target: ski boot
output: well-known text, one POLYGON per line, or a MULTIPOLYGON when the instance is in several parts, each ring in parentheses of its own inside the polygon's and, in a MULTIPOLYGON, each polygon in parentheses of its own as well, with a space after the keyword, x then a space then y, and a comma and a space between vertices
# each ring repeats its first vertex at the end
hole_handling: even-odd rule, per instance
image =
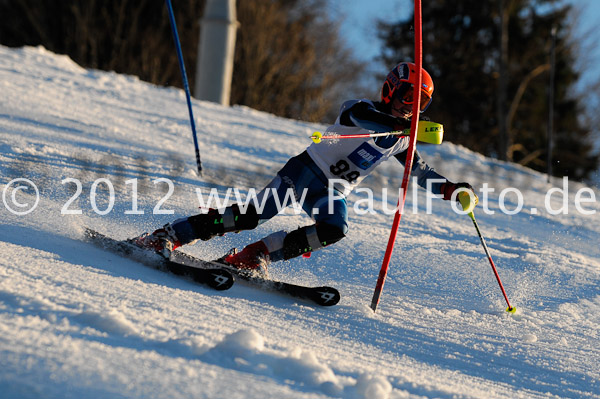
POLYGON ((249 275, 258 275, 267 278, 268 276, 268 266, 271 262, 268 249, 263 241, 259 241, 245 247, 242 251, 238 251, 237 248, 232 248, 229 252, 219 259, 215 260, 215 262, 224 264, 232 267, 244 272, 248 272, 249 275))
POLYGON ((172 251, 181 246, 181 243, 175 234, 175 232, 169 223, 162 228, 158 229, 152 233, 145 233, 128 241, 139 247, 152 250, 166 259, 170 258, 172 251))

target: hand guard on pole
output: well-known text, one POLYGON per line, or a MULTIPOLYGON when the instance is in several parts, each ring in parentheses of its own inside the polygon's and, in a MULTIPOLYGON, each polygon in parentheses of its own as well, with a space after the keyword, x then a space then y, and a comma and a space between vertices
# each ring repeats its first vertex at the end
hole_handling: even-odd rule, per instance
POLYGON ((479 199, 473 187, 469 183, 465 182, 453 183, 448 181, 441 185, 441 190, 444 200, 454 200, 460 203, 464 211, 468 213, 472 212, 475 207, 478 203, 479 199))

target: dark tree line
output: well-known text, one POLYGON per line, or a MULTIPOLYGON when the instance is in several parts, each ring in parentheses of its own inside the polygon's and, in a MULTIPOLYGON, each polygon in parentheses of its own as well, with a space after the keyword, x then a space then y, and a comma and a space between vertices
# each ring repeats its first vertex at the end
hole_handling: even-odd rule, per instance
MULTIPOLYGON (((553 170, 555 175, 583 179, 598 167, 598 154, 593 153, 592 125, 585 123, 584 98, 576 96, 575 85, 579 77, 573 65, 576 55, 577 44, 571 41, 570 20, 571 8, 551 0, 458 0, 450 2, 439 0, 422 1, 424 66, 431 73, 436 85, 433 104, 428 113, 431 118, 444 123, 448 139, 487 155, 516 162, 542 171, 546 171, 547 143, 548 94, 552 29, 556 28, 556 48, 555 91, 553 170), (505 32, 505 47, 501 45, 501 32, 505 32)), ((380 37, 384 40, 385 48, 382 58, 387 64, 413 57, 414 37, 412 18, 394 23, 380 23, 380 37)))
POLYGON ((332 122, 345 96, 360 89, 360 76, 363 70, 362 65, 354 59, 351 51, 343 46, 338 32, 339 24, 328 17, 326 0, 261 0, 257 1, 238 1, 237 14, 241 25, 237 38, 232 93, 232 103, 243 104, 279 115, 311 121, 332 122))
MULTIPOLYGON (((358 86, 362 69, 349 50, 344 48, 338 36, 338 23, 327 18, 326 0, 237 0, 237 14, 240 25, 238 29, 231 102, 287 117, 313 121, 331 120, 346 92, 358 86)), ((69 55, 74 61, 83 66, 139 76, 143 80, 157 84, 183 87, 164 0, 0 0, 0 43, 10 46, 41 45, 54 52, 69 55)), ((194 88, 194 76, 204 0, 172 0, 190 85, 194 88)))
MULTIPOLYGON (((575 95, 574 86, 580 78, 573 66, 577 45, 573 41, 569 25, 572 10, 556 0, 423 0, 424 64, 436 83, 433 106, 427 111, 431 118, 444 124, 447 139, 493 157, 514 161, 539 170, 545 170, 550 45, 552 28, 556 27, 556 61, 553 169, 556 175, 584 179, 598 167, 598 154, 594 153, 591 139, 592 117, 585 114, 584 99, 575 95), (503 31, 505 46, 500 45, 503 31)), ((363 68, 341 41, 337 22, 328 17, 327 0, 237 0, 237 14, 240 25, 237 35, 231 102, 286 117, 331 123, 341 102, 349 96, 369 96, 374 91, 361 88, 363 68)), ((164 0, 0 0, 0 43, 10 46, 42 45, 54 52, 68 55, 82 66, 131 74, 158 85, 183 86, 164 0)), ((201 18, 205 0, 172 0, 190 84, 193 88, 201 18)), ((380 23, 378 30, 384 42, 382 80, 388 68, 403 60, 413 59, 413 17, 403 21, 380 23)))
MULTIPOLYGON (((135 75, 144 80, 161 85, 182 85, 171 37, 168 15, 164 2, 143 0, 4 0, 0 5, 0 43, 10 46, 41 45, 54 52, 68 55, 76 62, 85 67, 108 70, 135 75)), ((185 33, 180 36, 187 64, 194 65, 198 32, 197 21, 188 17, 203 8, 203 0, 173 1, 180 31, 185 33)))

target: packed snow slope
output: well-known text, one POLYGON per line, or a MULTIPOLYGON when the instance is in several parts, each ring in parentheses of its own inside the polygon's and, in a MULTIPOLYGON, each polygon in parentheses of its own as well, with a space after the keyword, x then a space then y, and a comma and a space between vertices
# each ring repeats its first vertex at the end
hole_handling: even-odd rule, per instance
MULTIPOLYGON (((361 186, 372 191, 350 195, 350 230, 346 239, 311 256, 271 266, 272 277, 301 284, 337 286, 343 296, 338 306, 322 308, 236 283, 232 289, 220 293, 93 247, 82 240, 84 225, 123 240, 178 218, 196 213, 213 188, 224 200, 227 190, 237 188, 243 195, 266 184, 289 157, 301 152, 310 142, 309 135, 322 126, 277 117, 243 107, 225 107, 195 100, 193 104, 204 170, 202 178, 197 175, 185 97, 182 90, 152 86, 133 77, 81 68, 69 59, 40 48, 0 49, 0 216, 0 390, 2 398, 584 398, 600 398, 600 268, 598 191, 559 178, 548 185, 545 176, 521 167, 489 159, 451 143, 418 147, 428 162, 453 181, 469 181, 476 187, 493 189, 475 212, 516 314, 510 314, 470 218, 454 211, 448 202, 432 198, 428 214, 426 191, 410 189, 382 299, 376 314, 369 306, 388 238, 403 170, 395 160, 383 166, 361 186)), ((288 211, 253 231, 228 235, 184 248, 190 254, 210 259, 281 229, 291 230, 311 222, 307 216, 288 211)))

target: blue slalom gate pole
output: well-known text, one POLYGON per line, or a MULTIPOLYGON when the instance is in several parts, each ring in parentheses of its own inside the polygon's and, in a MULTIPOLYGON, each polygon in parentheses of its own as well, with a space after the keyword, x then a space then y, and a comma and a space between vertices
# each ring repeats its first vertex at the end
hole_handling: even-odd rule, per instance
POLYGON ((198 174, 202 176, 202 169, 199 148, 197 139, 196 128, 192 108, 191 98, 188 81, 178 34, 172 6, 171 0, 166 0, 166 4, 168 9, 170 21, 173 37, 177 51, 178 59, 186 96, 190 120, 194 143, 198 174))

